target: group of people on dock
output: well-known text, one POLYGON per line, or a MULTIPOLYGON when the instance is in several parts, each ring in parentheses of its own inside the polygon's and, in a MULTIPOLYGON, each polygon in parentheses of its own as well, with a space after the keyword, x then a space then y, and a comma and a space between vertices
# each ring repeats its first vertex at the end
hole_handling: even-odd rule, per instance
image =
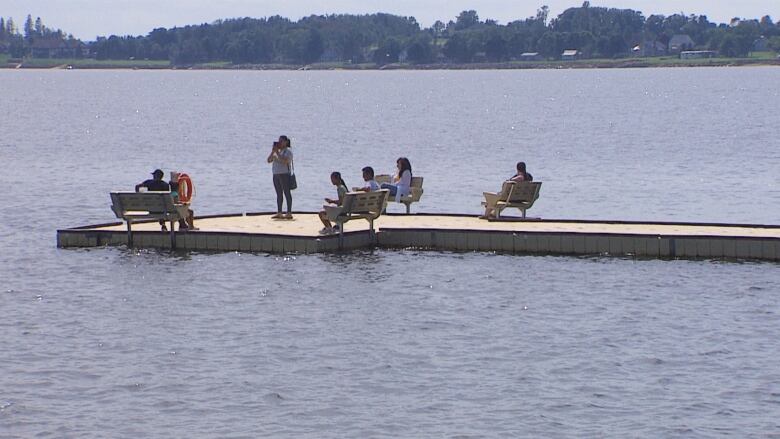
MULTIPOLYGON (((266 160, 272 167, 273 183, 276 194, 276 213, 270 217, 274 219, 287 220, 293 219, 292 208, 292 191, 298 187, 294 169, 294 158, 290 138, 282 134, 277 141, 273 142, 271 151, 266 160), (282 210, 286 201, 286 210, 282 210)), ((412 181, 412 165, 407 157, 399 157, 396 161, 397 171, 390 183, 378 184, 373 167, 367 166, 362 168, 363 186, 353 187, 353 191, 369 192, 387 189, 390 196, 397 200, 410 194, 412 181)), ((193 213, 188 200, 182 204, 179 199, 179 173, 172 171, 170 182, 163 181, 163 170, 157 169, 152 173, 153 177, 135 186, 136 193, 143 188, 149 191, 170 191, 181 210, 180 230, 198 230, 195 226, 193 213)), ((338 226, 334 227, 328 217, 328 209, 341 206, 349 189, 340 172, 335 171, 330 174, 331 184, 336 187, 336 198, 324 197, 325 204, 318 214, 324 227, 319 234, 338 233, 338 226)), ((516 182, 533 181, 533 176, 527 172, 525 162, 517 162, 516 172, 508 181, 516 182)), ((493 214, 488 207, 482 218, 490 218, 493 214)), ((165 224, 161 220, 162 229, 166 230, 165 224)))

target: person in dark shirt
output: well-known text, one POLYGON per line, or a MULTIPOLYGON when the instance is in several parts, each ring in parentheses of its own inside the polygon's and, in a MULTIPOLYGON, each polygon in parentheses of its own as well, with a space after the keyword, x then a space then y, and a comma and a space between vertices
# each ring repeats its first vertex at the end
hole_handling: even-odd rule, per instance
POLYGON ((170 185, 162 179, 164 175, 163 170, 157 169, 152 173, 154 179, 148 179, 143 182, 136 185, 134 191, 139 192, 142 187, 146 188, 149 191, 170 191, 170 185))
MULTIPOLYGON (((170 185, 163 180, 164 173, 161 169, 157 169, 152 172, 153 179, 148 179, 143 182, 136 185, 134 191, 139 192, 142 187, 147 189, 149 191, 164 191, 162 192, 170 191, 170 185)), ((161 230, 167 231, 167 227, 164 221, 158 221, 161 226, 161 230)))

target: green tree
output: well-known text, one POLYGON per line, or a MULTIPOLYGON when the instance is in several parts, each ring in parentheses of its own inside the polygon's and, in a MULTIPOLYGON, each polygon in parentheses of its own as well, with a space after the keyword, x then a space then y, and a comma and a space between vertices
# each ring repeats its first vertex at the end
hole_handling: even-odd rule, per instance
POLYGON ((474 39, 460 32, 453 35, 444 46, 443 52, 446 57, 451 60, 462 63, 468 63, 472 61, 477 51, 477 46, 474 39))
POLYGON ((24 36, 25 40, 30 41, 34 36, 34 24, 31 15, 28 14, 26 20, 24 24, 24 36))
POLYGON ((421 64, 433 62, 433 48, 431 42, 431 37, 426 34, 421 34, 421 35, 412 39, 406 48, 409 61, 416 64, 421 64))
POLYGON ((496 32, 489 36, 485 42, 484 47, 486 57, 491 61, 495 61, 496 62, 504 60, 508 55, 508 46, 507 42, 500 33, 496 32))
POLYGON ((401 44, 398 39, 391 37, 381 42, 374 54, 374 62, 378 65, 382 65, 396 63, 399 61, 399 56, 401 52, 402 48, 401 44))
POLYGON ((479 18, 477 12, 474 10, 470 10, 466 11, 462 11, 456 19, 455 26, 455 30, 464 30, 479 24, 479 18))

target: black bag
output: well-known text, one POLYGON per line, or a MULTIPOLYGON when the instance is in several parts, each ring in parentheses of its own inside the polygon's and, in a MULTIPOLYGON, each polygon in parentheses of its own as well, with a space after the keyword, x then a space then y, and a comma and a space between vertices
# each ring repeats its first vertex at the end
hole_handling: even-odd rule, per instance
POLYGON ((296 176, 294 172, 294 165, 293 161, 291 161, 290 166, 290 176, 289 178, 290 190, 294 190, 297 189, 297 180, 296 176))

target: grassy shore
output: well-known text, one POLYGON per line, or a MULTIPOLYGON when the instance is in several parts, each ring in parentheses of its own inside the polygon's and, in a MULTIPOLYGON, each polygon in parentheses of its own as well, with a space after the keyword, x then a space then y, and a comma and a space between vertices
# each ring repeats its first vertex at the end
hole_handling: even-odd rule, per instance
POLYGON ((780 65, 780 60, 774 52, 758 52, 744 58, 717 58, 684 60, 674 56, 642 58, 604 59, 587 59, 571 61, 514 61, 489 63, 443 64, 410 64, 400 63, 378 66, 373 63, 354 64, 344 63, 317 63, 304 66, 281 64, 248 64, 236 65, 229 62, 215 62, 185 66, 174 66, 169 61, 133 60, 56 59, 26 58, 20 63, 0 53, 0 67, 50 69, 59 68, 88 69, 191 69, 214 70, 433 70, 442 69, 465 70, 494 69, 555 69, 578 68, 627 68, 672 67, 723 66, 758 65, 780 65))

